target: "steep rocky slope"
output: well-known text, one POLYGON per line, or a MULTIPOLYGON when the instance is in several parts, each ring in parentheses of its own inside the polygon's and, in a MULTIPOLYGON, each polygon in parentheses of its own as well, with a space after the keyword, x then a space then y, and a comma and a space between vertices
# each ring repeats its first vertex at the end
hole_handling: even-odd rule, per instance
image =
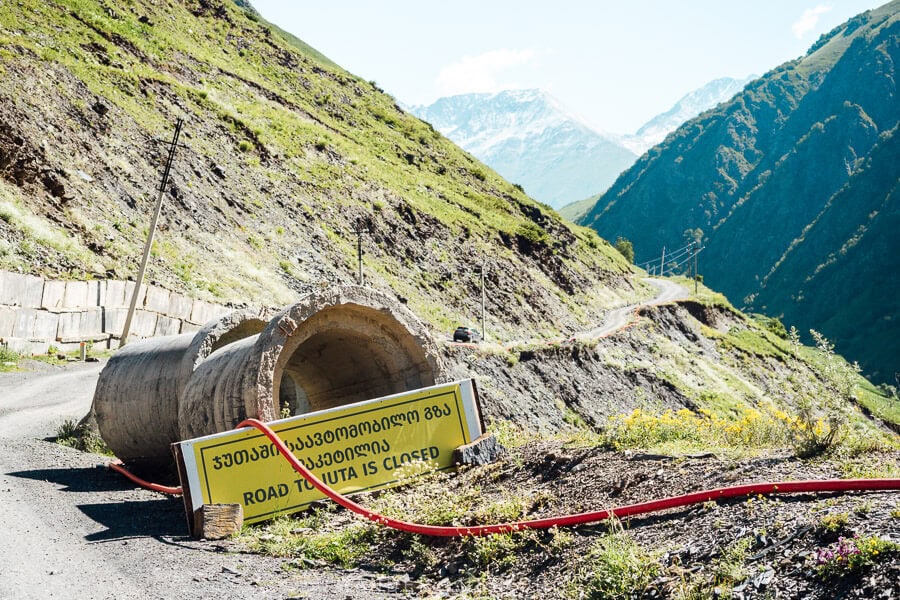
POLYGON ((685 230, 700 228, 704 233, 703 273, 707 281, 739 303, 777 315, 804 331, 815 327, 836 341, 839 349, 862 363, 867 372, 887 382, 899 368, 900 346, 889 342, 866 349, 849 336, 869 337, 876 322, 891 330, 890 338, 898 340, 890 296, 897 237, 876 238, 886 232, 879 224, 896 211, 896 187, 899 175, 895 141, 900 110, 896 88, 896 64, 900 56, 900 2, 895 1, 858 16, 824 36, 800 59, 784 64, 751 83, 732 100, 684 125, 627 171, 581 221, 611 240, 620 235, 634 242, 638 262, 650 259, 664 246, 682 246, 685 230), (856 287, 837 283, 836 270, 821 270, 834 259, 872 277, 856 287), (849 321, 862 319, 853 335, 849 321), (819 310, 810 310, 810 302, 819 302, 819 310), (848 257, 849 247, 861 248, 848 257))
POLYGON ((251 12, 228 2, 211 0, 117 5, 98 0, 75 0, 67 2, 16 2, 0 11, 0 267, 69 277, 134 275, 175 119, 186 119, 149 268, 150 278, 169 287, 211 300, 283 304, 306 290, 356 278, 357 229, 361 227, 367 283, 396 293, 432 326, 445 330, 474 317, 480 300, 474 268, 488 260, 490 329, 513 336, 519 329, 553 331, 592 321, 604 303, 634 293, 626 263, 593 233, 568 226, 422 122, 402 111, 389 96, 337 67, 295 39, 286 39, 251 12))

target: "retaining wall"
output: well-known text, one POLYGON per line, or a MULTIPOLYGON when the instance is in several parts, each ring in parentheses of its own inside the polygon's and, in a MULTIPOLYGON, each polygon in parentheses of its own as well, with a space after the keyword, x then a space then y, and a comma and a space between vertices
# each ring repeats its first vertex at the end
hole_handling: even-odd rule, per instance
MULTIPOLYGON (((82 342, 93 343, 96 348, 117 348, 135 285, 132 281, 108 280, 74 281, 48 280, 31 275, 0 271, 0 343, 22 354, 45 354, 51 345, 62 351, 76 350, 82 342)), ((136 339, 195 332, 204 324, 232 311, 222 306, 190 298, 157 286, 142 285, 131 327, 129 338, 136 339)))

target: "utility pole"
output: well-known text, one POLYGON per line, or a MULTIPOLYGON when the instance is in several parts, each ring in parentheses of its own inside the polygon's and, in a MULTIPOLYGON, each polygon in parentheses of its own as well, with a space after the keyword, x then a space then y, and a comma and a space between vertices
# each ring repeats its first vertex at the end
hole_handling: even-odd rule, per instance
POLYGON ((694 273, 695 291, 695 296, 698 292, 698 255, 700 250, 699 246, 699 242, 697 242, 694 248, 694 252, 693 261, 694 265, 693 269, 694 273))
POLYGON ((693 259, 695 254, 693 254, 695 246, 695 242, 691 241, 689 245, 688 271, 691 277, 693 278, 694 272, 693 274, 694 264, 693 259))
POLYGON ((660 269, 660 276, 664 276, 665 274, 665 255, 666 251, 665 246, 663 246, 662 253, 660 269))
POLYGON ((487 263, 484 259, 481 266, 481 331, 483 340, 487 342, 486 323, 486 295, 485 286, 487 263))
POLYGON ((174 134, 169 150, 160 186, 158 192, 158 196, 138 273, 120 341, 119 349, 126 345, 140 289, 142 284, 160 213, 167 183, 184 120, 179 118, 176 123, 174 134))
POLYGON ((363 261, 362 235, 371 231, 368 228, 363 226, 363 222, 361 219, 357 225, 355 230, 354 230, 357 235, 358 270, 358 282, 360 286, 364 285, 363 261))

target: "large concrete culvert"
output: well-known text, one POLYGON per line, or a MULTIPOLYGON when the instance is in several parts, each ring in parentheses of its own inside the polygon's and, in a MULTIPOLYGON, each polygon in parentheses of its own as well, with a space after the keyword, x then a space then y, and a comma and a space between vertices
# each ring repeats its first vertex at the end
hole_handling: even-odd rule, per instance
POLYGON ((171 463, 171 444, 179 440, 178 408, 182 394, 194 370, 214 351, 237 340, 256 335, 266 327, 274 311, 247 311, 234 312, 208 323, 197 332, 154 338, 133 342, 115 353, 101 372, 94 395, 92 409, 100 434, 118 458, 139 465, 162 466, 171 463))
POLYGON ((421 322, 404 305, 382 293, 362 287, 349 286, 309 295, 281 312, 238 311, 209 323, 196 333, 136 341, 116 353, 100 374, 91 409, 102 437, 118 457, 136 466, 159 467, 171 464, 171 443, 232 428, 248 416, 272 421, 286 411, 297 414, 431 385, 441 380, 437 347, 421 322))
POLYGON ((309 295, 276 315, 259 335, 245 338, 216 350, 199 365, 186 385, 179 407, 180 436, 185 439, 229 429, 248 416, 270 421, 281 416, 283 410, 298 414, 431 385, 440 380, 440 365, 436 346, 422 323, 402 304, 380 292, 357 286, 347 286, 309 295))

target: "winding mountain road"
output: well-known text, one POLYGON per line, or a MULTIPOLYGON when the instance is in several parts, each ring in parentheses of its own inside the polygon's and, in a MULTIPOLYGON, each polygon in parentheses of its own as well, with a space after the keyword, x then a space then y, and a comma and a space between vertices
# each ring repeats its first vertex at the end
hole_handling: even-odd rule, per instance
POLYGON ((571 338, 585 340, 605 337, 627 327, 633 320, 635 311, 642 307, 663 304, 684 299, 689 297, 689 290, 685 287, 670 280, 651 278, 643 279, 657 289, 659 293, 652 299, 611 310, 607 315, 603 324, 593 329, 577 333, 571 338))

